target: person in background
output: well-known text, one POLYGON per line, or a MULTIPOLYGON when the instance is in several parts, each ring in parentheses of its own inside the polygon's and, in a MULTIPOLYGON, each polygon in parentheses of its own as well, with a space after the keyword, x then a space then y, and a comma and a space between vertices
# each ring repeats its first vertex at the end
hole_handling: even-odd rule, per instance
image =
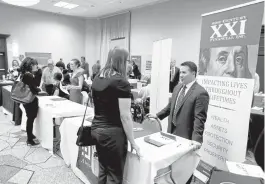
POLYGON ((61 71, 58 67, 54 66, 54 62, 51 58, 50 60, 49 58, 47 66, 43 71, 42 76, 42 80, 41 84, 43 91, 45 91, 50 95, 52 95, 53 85, 56 83, 54 79, 54 74, 57 73, 61 73, 61 71))
POLYGON ((19 58, 20 63, 22 63, 25 57, 23 57, 25 56, 21 54, 20 53, 19 58))
POLYGON ((9 72, 11 75, 11 80, 15 81, 18 77, 19 75, 20 65, 18 61, 19 60, 13 60, 12 62, 12 66, 13 67, 9 68, 9 72))
POLYGON ((136 102, 143 104, 144 101, 149 97, 150 97, 150 92, 151 88, 150 90, 151 86, 150 84, 151 82, 151 76, 149 75, 145 75, 147 76, 144 76, 143 80, 147 82, 146 83, 147 85, 141 88, 138 94, 138 99, 137 97, 136 102))
POLYGON ((83 97, 81 91, 83 86, 84 80, 83 74, 84 70, 81 67, 81 62, 77 59, 72 59, 70 63, 71 70, 73 70, 72 76, 71 76, 70 80, 71 84, 66 86, 66 89, 69 90, 70 94, 69 100, 70 100, 77 103, 82 104, 82 99, 83 97))
POLYGON ((133 66, 129 63, 127 63, 127 71, 126 69, 127 73, 127 79, 133 79, 134 77, 133 75, 132 77, 133 71, 133 66))
POLYGON ((131 62, 133 67, 133 72, 135 79, 136 79, 140 80, 141 78, 141 74, 138 67, 135 63, 136 62, 132 60, 131 62))
POLYGON ((56 82, 56 84, 54 86, 54 91, 53 95, 56 96, 58 96, 64 98, 69 99, 69 97, 68 92, 64 89, 60 88, 63 86, 61 81, 62 79, 62 74, 60 73, 56 73, 54 74, 54 78, 56 82))
MULTIPOLYGON (((31 91, 34 95, 36 95, 42 90, 38 87, 39 83, 39 79, 35 78, 34 72, 38 72, 38 62, 34 59, 28 57, 23 60, 23 61, 20 68, 21 72, 21 78, 23 83, 29 86, 29 87, 31 91)), ((26 128, 27 134, 27 145, 29 145, 34 146, 39 144, 39 143, 35 141, 36 137, 33 133, 33 124, 38 112, 38 100, 37 96, 35 96, 34 100, 30 103, 26 104, 23 105, 25 109, 27 117, 27 124, 26 128)))
POLYGON ((68 63, 67 66, 68 73, 72 73, 73 72, 70 67, 70 63, 68 63))
POLYGON ((170 77, 169 92, 172 93, 175 86, 177 86, 177 85, 179 82, 179 68, 174 65, 176 65, 176 61, 174 59, 170 64, 170 77))
POLYGON ((107 62, 105 66, 95 78, 92 85, 92 92, 95 109, 95 115, 92 122, 91 133, 96 142, 96 149, 98 154, 99 164, 98 184, 122 184, 124 167, 127 153, 127 138, 136 152, 139 158, 140 156, 140 152, 139 148, 136 144, 133 135, 133 124, 130 110, 131 106, 130 91, 130 85, 126 78, 126 70, 127 60, 129 53, 125 50, 116 47, 109 52, 107 62))
POLYGON ((65 65, 62 60, 63 59, 59 59, 61 60, 56 63, 56 67, 58 67, 61 71, 63 75, 63 80, 62 85, 65 86, 70 84, 71 83, 70 80, 70 76, 68 71, 65 67, 65 65))
POLYGON ((81 68, 83 68, 84 69, 83 74, 87 75, 86 76, 86 80, 85 78, 86 81, 90 75, 89 74, 89 65, 86 61, 85 57, 83 55, 81 58, 81 68))
POLYGON ((55 66, 59 68, 61 71, 65 70, 65 65, 63 61, 61 60, 57 62, 55 66))
POLYGON ((93 82, 93 80, 98 73, 99 73, 101 68, 100 62, 99 60, 96 62, 97 63, 92 66, 92 74, 91 79, 93 82))

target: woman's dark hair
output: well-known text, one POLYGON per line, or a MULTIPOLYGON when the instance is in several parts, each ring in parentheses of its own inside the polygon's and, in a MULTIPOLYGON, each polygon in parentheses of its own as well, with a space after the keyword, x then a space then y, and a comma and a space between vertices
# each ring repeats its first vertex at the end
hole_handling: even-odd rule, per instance
POLYGON ((54 79, 60 81, 62 80, 62 74, 60 73, 55 73, 54 75, 54 79))
POLYGON ((65 64, 61 61, 58 61, 55 66, 59 68, 61 67, 64 71, 65 68, 65 64))
POLYGON ((27 72, 32 72, 32 66, 34 65, 38 65, 38 64, 37 60, 29 57, 26 57, 21 64, 20 69, 21 73, 24 74, 27 72))
POLYGON ((77 59, 73 59, 70 61, 74 61, 74 62, 79 68, 81 66, 81 62, 77 59))

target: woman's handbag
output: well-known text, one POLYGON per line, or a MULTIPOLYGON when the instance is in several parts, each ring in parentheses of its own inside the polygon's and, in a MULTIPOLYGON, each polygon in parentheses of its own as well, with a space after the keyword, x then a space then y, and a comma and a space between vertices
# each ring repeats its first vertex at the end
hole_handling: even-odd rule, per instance
POLYGON ((36 96, 32 93, 28 85, 22 82, 22 78, 20 81, 14 82, 16 83, 12 86, 11 93, 11 99, 16 102, 18 103, 27 104, 32 102, 36 96))
POLYGON ((84 122, 85 118, 88 105, 88 103, 87 101, 85 112, 83 118, 82 123, 77 133, 77 137, 78 136, 76 141, 76 145, 79 146, 83 147, 84 146, 90 146, 95 145, 95 142, 92 137, 91 132, 91 127, 89 126, 84 126, 84 122))

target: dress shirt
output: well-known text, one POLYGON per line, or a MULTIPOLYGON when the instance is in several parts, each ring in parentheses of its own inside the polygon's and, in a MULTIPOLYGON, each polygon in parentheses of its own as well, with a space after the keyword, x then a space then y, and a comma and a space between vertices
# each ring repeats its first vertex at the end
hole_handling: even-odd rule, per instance
MULTIPOLYGON (((187 84, 186 83, 185 96, 189 90, 193 84, 194 84, 196 80, 195 80, 191 82, 187 84)), ((178 96, 176 100, 177 102, 178 100, 179 96, 181 92, 183 89, 183 87, 182 87, 178 94, 178 96)))

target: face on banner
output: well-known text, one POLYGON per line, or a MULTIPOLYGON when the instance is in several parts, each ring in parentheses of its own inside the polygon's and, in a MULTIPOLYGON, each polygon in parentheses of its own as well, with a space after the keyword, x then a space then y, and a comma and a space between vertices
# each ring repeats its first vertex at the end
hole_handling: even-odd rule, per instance
POLYGON ((205 49, 201 50, 200 56, 199 67, 200 65, 199 73, 203 75, 214 76, 220 76, 236 78, 252 78, 248 65, 248 47, 246 46, 236 46, 232 47, 222 47, 205 49))

